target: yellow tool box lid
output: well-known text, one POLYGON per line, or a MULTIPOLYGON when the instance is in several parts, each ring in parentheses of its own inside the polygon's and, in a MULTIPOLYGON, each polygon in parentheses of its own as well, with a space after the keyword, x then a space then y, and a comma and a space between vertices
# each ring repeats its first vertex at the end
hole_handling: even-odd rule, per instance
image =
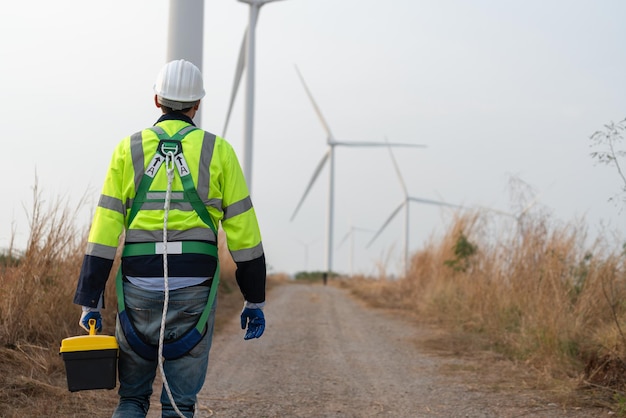
POLYGON ((95 327, 96 323, 95 319, 89 319, 90 332, 89 335, 70 337, 63 339, 61 344, 60 353, 68 352, 83 351, 118 349, 118 344, 116 339, 114 336, 96 335, 96 331, 95 327))
POLYGON ((70 337, 62 340, 60 351, 61 353, 68 352, 114 349, 118 349, 118 344, 115 337, 103 335, 85 335, 83 336, 70 337))

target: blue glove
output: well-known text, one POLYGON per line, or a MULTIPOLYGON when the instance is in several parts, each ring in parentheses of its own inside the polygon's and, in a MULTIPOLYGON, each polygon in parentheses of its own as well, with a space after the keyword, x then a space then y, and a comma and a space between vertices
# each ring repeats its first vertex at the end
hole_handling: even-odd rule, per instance
POLYGON ((250 340, 248 339, 259 338, 263 334, 265 327, 265 320, 263 312, 260 308, 244 308, 241 314, 241 328, 246 329, 247 324, 247 330, 243 340, 250 340))
POLYGON ((79 323, 82 328, 89 332, 90 331, 89 322, 90 319, 95 319, 96 323, 95 327, 97 332, 102 331, 102 319, 100 311, 83 311, 79 323))

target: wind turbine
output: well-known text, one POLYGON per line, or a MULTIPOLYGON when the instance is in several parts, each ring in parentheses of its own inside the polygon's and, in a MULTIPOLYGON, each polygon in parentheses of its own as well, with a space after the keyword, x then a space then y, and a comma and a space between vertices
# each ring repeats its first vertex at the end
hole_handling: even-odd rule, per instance
POLYGON ((350 263, 349 261, 350 269, 350 276, 353 276, 353 271, 354 239, 354 235, 356 231, 365 232, 375 232, 365 228, 356 227, 351 225, 349 230, 346 235, 342 238, 341 242, 338 244, 337 248, 338 250, 349 237, 350 239, 350 263))
POLYGON ((318 238, 314 239, 314 240, 307 242, 306 243, 300 240, 296 240, 304 247, 305 251, 305 264, 304 271, 308 271, 309 250, 310 246, 318 241, 318 238))
POLYGON ((244 68, 247 70, 246 75, 245 125, 244 130, 243 165, 244 176, 247 181, 250 194, 252 194, 252 167, 253 145, 254 103, 255 63, 256 26, 260 9, 264 4, 280 0, 237 0, 250 5, 249 16, 249 23, 244 35, 240 50, 234 79, 232 92, 224 128, 222 135, 225 135, 234 101, 243 72, 244 68))
POLYGON ((296 65, 296 71, 327 135, 327 150, 318 164, 308 185, 291 218, 292 222, 321 171, 327 161, 329 161, 329 185, 328 196, 327 219, 326 248, 326 274, 330 274, 332 271, 334 207, 334 180, 335 162, 334 154, 336 146, 361 147, 399 146, 410 147, 425 147, 425 145, 400 143, 378 142, 352 142, 340 141, 335 138, 305 82, 304 79, 296 65))
POLYGON ((402 203, 394 210, 367 245, 369 247, 397 214, 404 208, 404 232, 403 255, 403 268, 405 276, 408 272, 409 225, 409 204, 411 202, 456 208, 463 208, 463 206, 452 204, 445 202, 410 196, 395 157, 390 146, 388 147, 389 153, 391 157, 394 167, 402 188, 404 196, 402 203))
MULTIPOLYGON (((520 206, 518 213, 513 213, 491 208, 486 207, 482 206, 478 206, 477 208, 500 215, 512 218, 514 219, 516 225, 517 233, 522 239, 525 233, 524 228, 524 220, 528 212, 538 203, 541 196, 542 196, 543 192, 537 194, 533 193, 532 198, 529 202, 522 206, 520 206)), ((554 182, 547 188, 549 189, 553 186, 554 182)), ((518 180, 511 179, 511 183, 518 180)))
MULTIPOLYGON (((203 55, 203 31, 204 9, 204 0, 188 0, 184 1, 176 0, 170 0, 169 5, 168 32, 168 37, 166 57, 166 62, 178 59, 183 59, 194 63, 202 73, 203 55)), ((198 112, 195 117, 195 122, 199 127, 201 124, 201 112, 198 112)))

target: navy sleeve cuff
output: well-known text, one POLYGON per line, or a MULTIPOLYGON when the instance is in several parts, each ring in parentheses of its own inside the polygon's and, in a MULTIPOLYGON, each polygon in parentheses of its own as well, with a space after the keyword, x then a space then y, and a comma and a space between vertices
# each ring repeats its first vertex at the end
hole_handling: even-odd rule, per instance
POLYGON ((266 264, 264 254, 262 256, 256 259, 244 262, 237 262, 236 279, 245 300, 252 303, 261 303, 265 301, 266 273, 266 264))
POLYGON ((104 292, 107 280, 113 264, 113 260, 106 259, 94 256, 85 255, 83 261, 82 267, 73 301, 76 304, 93 308, 97 307, 101 296, 104 292))

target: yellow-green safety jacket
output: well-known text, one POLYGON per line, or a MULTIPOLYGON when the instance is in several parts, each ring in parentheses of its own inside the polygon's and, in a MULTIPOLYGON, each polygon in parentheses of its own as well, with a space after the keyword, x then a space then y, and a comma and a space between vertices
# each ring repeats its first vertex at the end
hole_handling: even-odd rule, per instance
MULTIPOLYGON (((122 139, 114 151, 89 233, 88 244, 73 302, 83 306, 96 307, 105 288, 121 236, 125 231, 125 245, 129 248, 141 243, 154 244, 156 250, 163 238, 164 202, 167 180, 165 164, 156 172, 145 201, 129 225, 129 215, 139 184, 155 154, 160 140, 151 128, 122 139)), ((215 226, 221 225, 226 234, 228 248, 237 266, 236 279, 246 301, 254 303, 265 302, 266 264, 258 223, 241 168, 231 145, 221 137, 197 129, 188 133, 181 142, 185 160, 191 173, 195 187, 215 226)), ((174 176, 168 222, 168 277, 213 277, 217 266, 216 257, 201 252, 184 250, 193 246, 217 245, 217 236, 182 197, 184 190, 179 176, 174 176)), ((122 275, 160 278, 164 276, 162 251, 153 253, 122 257, 122 275)), ((193 124, 191 119, 179 113, 162 115, 155 125, 171 136, 182 129, 193 124)))

